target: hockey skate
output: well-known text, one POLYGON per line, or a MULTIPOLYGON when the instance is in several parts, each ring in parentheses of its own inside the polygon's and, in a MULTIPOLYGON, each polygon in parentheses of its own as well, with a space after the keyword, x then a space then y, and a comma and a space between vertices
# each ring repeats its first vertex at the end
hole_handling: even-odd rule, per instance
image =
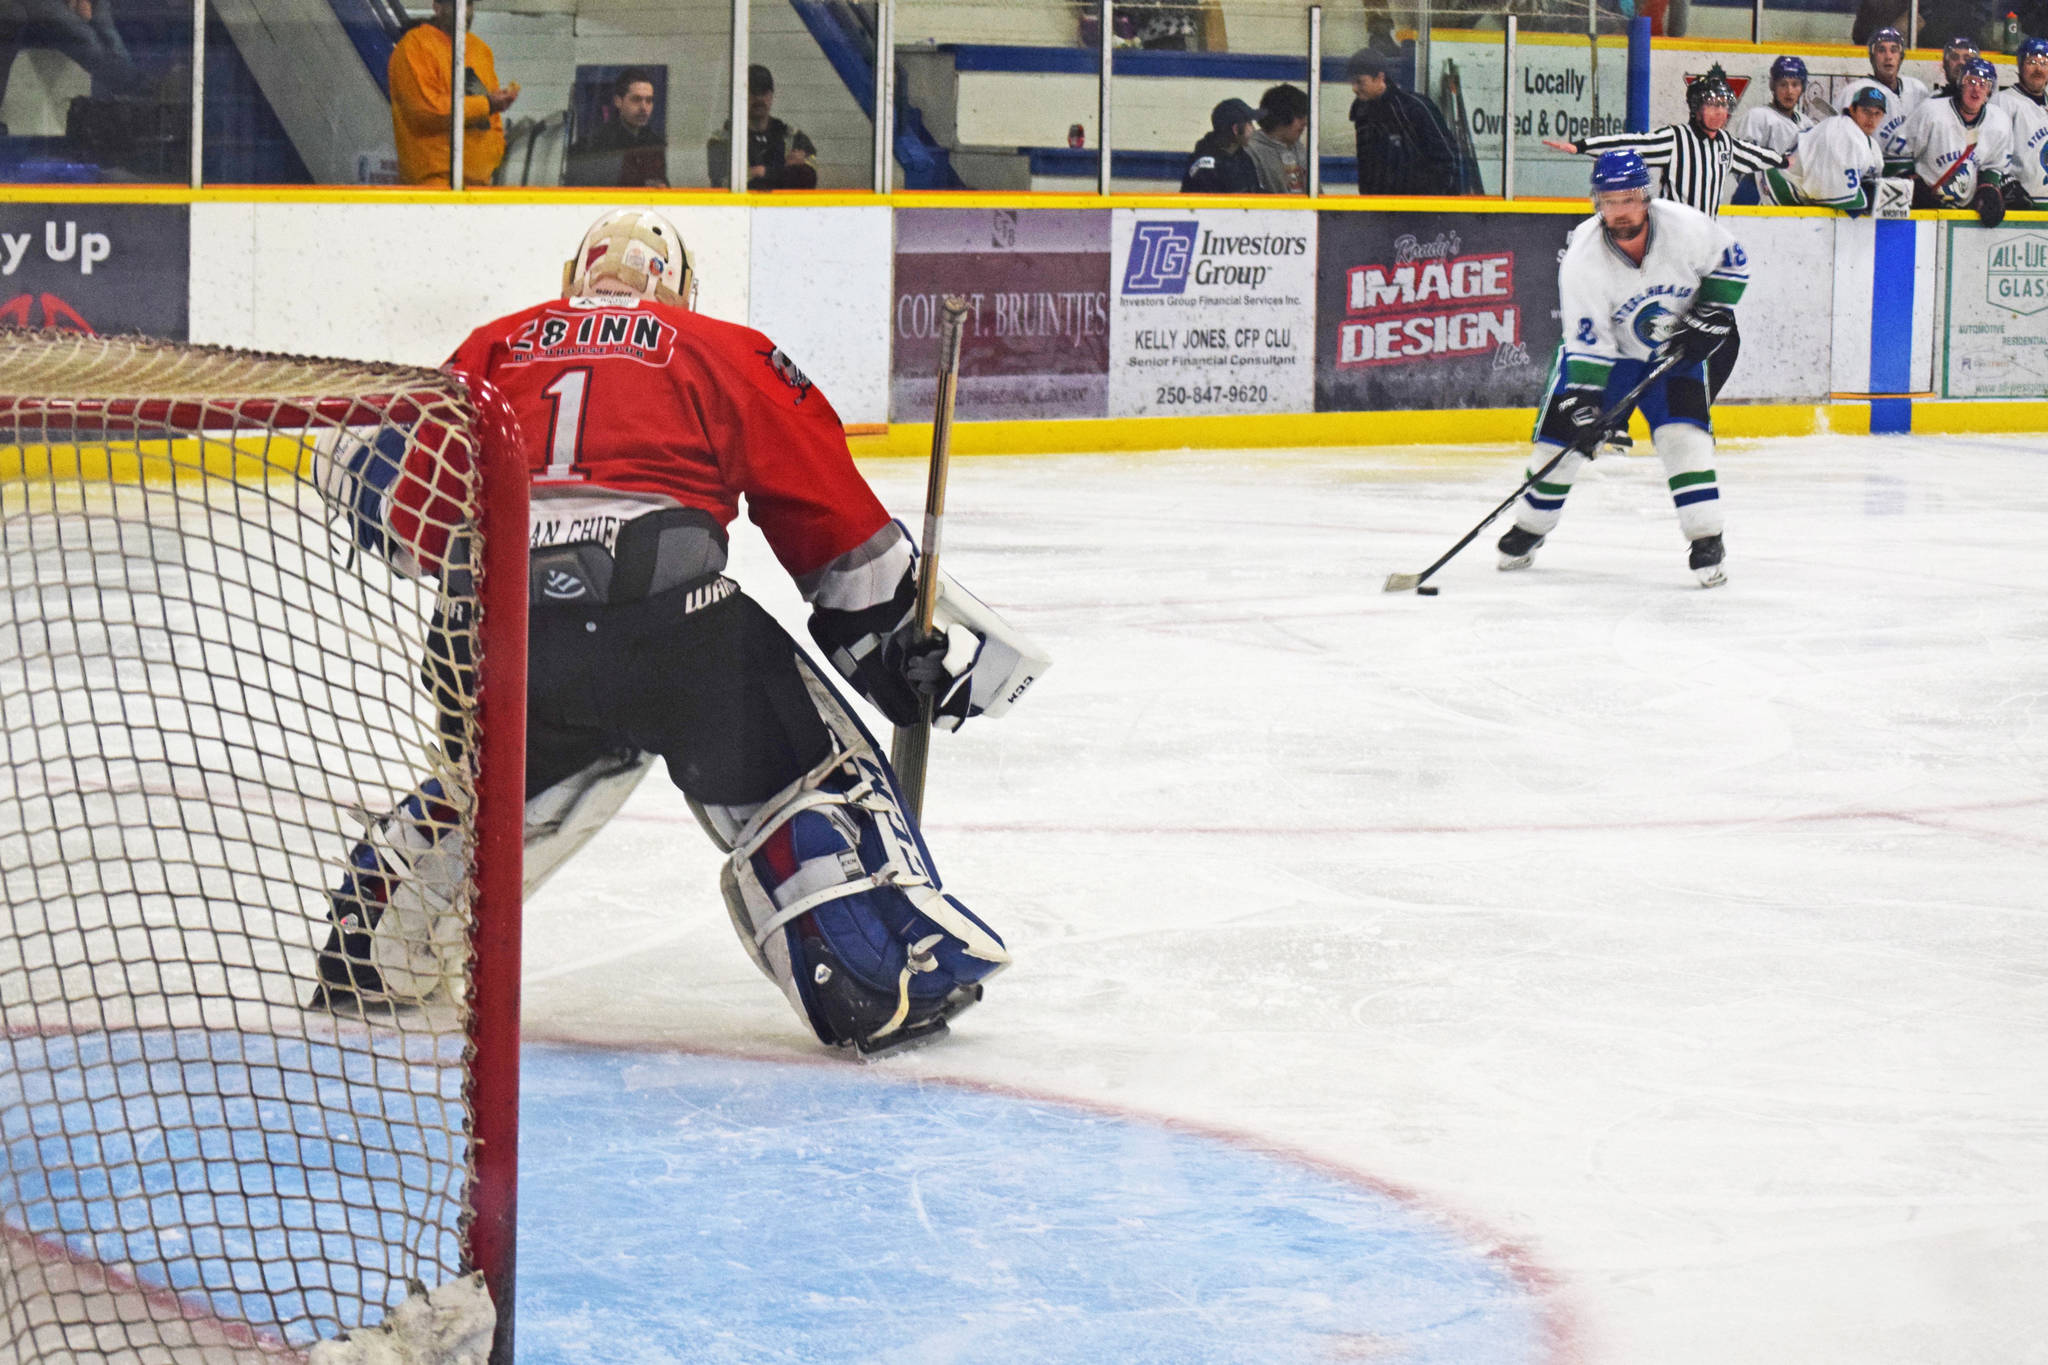
POLYGON ((1697 576, 1701 587, 1710 589, 1726 583, 1726 575, 1722 567, 1724 552, 1722 536, 1716 534, 1693 540, 1690 545, 1689 564, 1697 576))
POLYGON ((382 975, 371 961, 371 932, 382 915, 388 895, 387 875, 367 845, 358 845, 351 857, 351 866, 339 889, 330 895, 331 932, 316 959, 318 980, 308 1000, 307 1009, 345 1015, 383 1007, 387 999, 382 975))
POLYGON ((1502 571, 1524 570, 1532 564, 1535 551, 1544 543, 1545 536, 1530 532, 1518 526, 1513 526, 1496 543, 1499 554, 1498 568, 1502 571))

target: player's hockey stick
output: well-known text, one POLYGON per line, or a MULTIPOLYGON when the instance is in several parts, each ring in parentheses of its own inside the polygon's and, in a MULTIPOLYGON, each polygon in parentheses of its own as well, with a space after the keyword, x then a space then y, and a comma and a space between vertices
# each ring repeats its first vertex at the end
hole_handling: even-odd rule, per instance
POLYGON ((1677 364, 1676 356, 1661 360, 1650 368, 1641 379, 1603 412, 1596 422, 1525 479, 1517 489, 1495 507, 1431 565, 1417 574, 1394 573, 1389 576, 1382 591, 1390 592, 1419 590, 1426 581, 1474 540, 1487 527, 1531 488, 1552 472, 1568 453, 1593 451, 1626 423, 1642 393, 1677 364))
MULTIPOLYGON (((936 399, 914 623, 920 639, 933 634, 950 444, 963 331, 968 305, 963 297, 947 296, 942 305, 936 399)), ((891 746, 891 762, 911 817, 920 819, 936 698, 926 694, 921 700, 921 716, 915 723, 896 729, 891 746)))

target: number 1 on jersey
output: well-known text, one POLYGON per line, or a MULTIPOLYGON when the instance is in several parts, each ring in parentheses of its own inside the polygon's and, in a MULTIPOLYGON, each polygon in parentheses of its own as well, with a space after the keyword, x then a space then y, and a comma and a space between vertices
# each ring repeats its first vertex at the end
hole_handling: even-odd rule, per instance
POLYGON ((590 376, 590 370, 581 368, 565 371, 542 391, 552 404, 547 447, 549 462, 541 477, 550 480, 578 480, 584 478, 575 468, 580 456, 581 430, 590 376))

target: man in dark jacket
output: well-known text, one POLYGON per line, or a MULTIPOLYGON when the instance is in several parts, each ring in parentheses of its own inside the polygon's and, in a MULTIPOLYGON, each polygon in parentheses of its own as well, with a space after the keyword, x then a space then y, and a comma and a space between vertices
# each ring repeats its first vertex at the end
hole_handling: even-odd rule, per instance
MULTIPOLYGON (((769 67, 755 63, 748 68, 747 189, 757 191, 816 188, 818 184, 817 149, 807 134, 772 116, 776 85, 769 67)), ((732 148, 732 131, 729 119, 707 143, 707 167, 711 186, 726 187, 732 148)))
POLYGON ((1369 48, 1352 55, 1347 67, 1355 97, 1349 115, 1356 128, 1358 185, 1361 195, 1440 195, 1455 192, 1457 156, 1440 115, 1430 102, 1396 85, 1388 76, 1386 58, 1369 48))
POLYGON ((611 115, 569 148, 564 184, 571 186, 667 186, 666 137, 654 127, 656 95, 652 74, 641 68, 629 67, 614 81, 611 115))
POLYGON ((1237 99, 1226 99, 1212 110, 1212 131, 1197 142, 1181 187, 1183 193, 1251 194, 1261 192, 1257 168, 1245 150, 1255 124, 1262 112, 1237 99))

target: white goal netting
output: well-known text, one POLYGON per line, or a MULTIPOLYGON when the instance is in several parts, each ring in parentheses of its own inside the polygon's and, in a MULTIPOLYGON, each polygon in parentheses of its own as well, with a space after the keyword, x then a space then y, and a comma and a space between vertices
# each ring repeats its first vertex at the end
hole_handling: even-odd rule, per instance
MULTIPOLYGON (((439 372, 268 357, 123 339, 0 331, 0 988, 0 1360, 226 1360, 296 1358, 315 1341, 378 1322, 414 1282, 443 1284, 476 1266, 478 1195, 478 868, 479 667, 490 639, 481 555, 481 421, 462 383, 439 372), (432 930, 439 988, 402 1008, 353 994, 312 1009, 333 899, 368 828, 431 779, 440 785, 429 816, 462 871, 432 930), (381 495, 425 575, 409 576, 363 545, 315 481, 316 452, 385 452, 402 472, 381 495)), ((410 872, 386 861, 376 871, 392 891, 410 872)))

